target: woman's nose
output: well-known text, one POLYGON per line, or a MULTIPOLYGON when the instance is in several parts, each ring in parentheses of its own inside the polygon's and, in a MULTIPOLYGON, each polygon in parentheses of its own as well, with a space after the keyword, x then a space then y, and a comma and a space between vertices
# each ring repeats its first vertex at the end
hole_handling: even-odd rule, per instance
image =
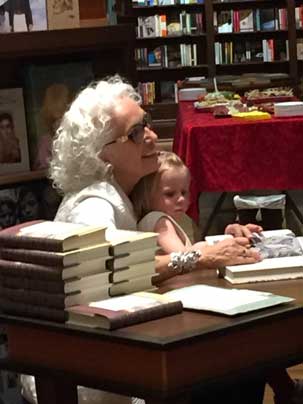
POLYGON ((155 144, 157 142, 158 138, 157 134, 150 128, 146 126, 145 128, 144 139, 145 143, 153 143, 155 144))

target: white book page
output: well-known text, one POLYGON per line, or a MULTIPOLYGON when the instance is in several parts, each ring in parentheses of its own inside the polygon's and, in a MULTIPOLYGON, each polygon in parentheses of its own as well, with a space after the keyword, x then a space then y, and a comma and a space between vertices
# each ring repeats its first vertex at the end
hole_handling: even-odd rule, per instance
POLYGON ((182 301, 184 308, 211 311, 231 315, 259 309, 294 300, 294 299, 282 296, 274 295, 270 293, 256 291, 221 288, 204 285, 195 285, 175 290, 166 293, 165 295, 178 300, 182 301))

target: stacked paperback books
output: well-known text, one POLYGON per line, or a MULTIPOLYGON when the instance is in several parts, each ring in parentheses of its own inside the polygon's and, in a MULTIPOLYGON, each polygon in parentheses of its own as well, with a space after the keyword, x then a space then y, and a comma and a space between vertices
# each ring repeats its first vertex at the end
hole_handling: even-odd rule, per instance
MULTIPOLYGON (((252 240, 252 245, 259 253, 262 259, 261 261, 252 264, 234 265, 227 266, 219 269, 219 275, 224 278, 229 282, 233 284, 242 284, 246 283, 270 281, 303 278, 303 237, 296 237, 289 229, 279 229, 281 230, 264 231, 259 235, 257 240, 255 234, 252 240)), ((219 235, 217 236, 207 236, 206 240, 210 245, 231 236, 225 235, 219 235)))
POLYGON ((86 304, 111 297, 148 289, 152 288, 152 277, 155 273, 154 257, 156 248, 156 233, 151 233, 116 231, 111 242, 105 241, 105 228, 68 223, 45 221, 25 223, 0 231, 0 307, 5 313, 63 322, 67 317, 65 309, 74 305, 86 304))

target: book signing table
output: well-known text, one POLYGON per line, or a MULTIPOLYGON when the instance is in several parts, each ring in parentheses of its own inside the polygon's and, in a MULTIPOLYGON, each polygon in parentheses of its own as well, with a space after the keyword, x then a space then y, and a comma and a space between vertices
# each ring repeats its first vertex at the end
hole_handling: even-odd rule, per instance
MULTIPOLYGON (((175 403, 180 404, 189 402, 189 393, 194 386, 212 383, 220 383, 243 376, 262 375, 276 367, 287 367, 300 363, 303 359, 303 279, 292 281, 280 281, 254 284, 250 284, 248 288, 275 293, 296 298, 295 302, 232 317, 202 312, 185 310, 179 314, 113 331, 95 330, 73 327, 54 323, 0 314, 1 323, 6 326, 8 338, 8 355, 0 360, 1 368, 35 375, 39 404, 77 404, 77 384, 144 398, 148 404, 175 403)), ((214 270, 205 270, 176 277, 163 283, 161 291, 165 292, 172 288, 186 286, 197 283, 204 283, 215 286, 229 286, 226 281, 218 278, 214 270)))
POLYGON ((230 117, 224 118, 215 118, 212 114, 199 111, 194 108, 193 101, 182 101, 179 105, 173 149, 183 160, 190 170, 192 179, 191 194, 191 205, 188 213, 193 219, 198 220, 198 197, 201 192, 237 192, 253 190, 268 189, 284 190, 295 189, 303 189, 303 160, 302 156, 303 146, 303 117, 274 118, 255 121, 230 117))

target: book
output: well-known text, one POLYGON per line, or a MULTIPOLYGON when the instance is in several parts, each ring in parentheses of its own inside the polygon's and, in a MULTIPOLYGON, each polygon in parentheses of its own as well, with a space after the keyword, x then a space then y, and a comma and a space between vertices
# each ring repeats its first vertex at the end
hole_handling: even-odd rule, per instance
POLYGON ((165 293, 164 295, 182 302, 184 309, 207 311, 218 313, 230 316, 232 316, 281 304, 292 302, 294 299, 289 297, 277 295, 271 293, 242 289, 231 289, 199 284, 178 289, 165 293))
POLYGON ((9 89, 0 89, 0 174, 15 173, 20 171, 25 172, 29 170, 29 159, 25 113, 23 97, 23 90, 20 88, 13 88, 9 89))
POLYGON ((162 295, 146 292, 141 292, 107 300, 92 302, 87 305, 74 306, 67 309, 67 314, 68 318, 67 323, 68 324, 93 328, 102 328, 111 330, 157 319, 182 312, 182 303, 179 301, 174 301, 162 295))
POLYGON ((80 28, 79 4, 78 0, 61 1, 53 0, 46 0, 47 4, 48 28, 50 30, 57 29, 76 28, 80 28))
POLYGON ((1 296, 0 299, 0 308, 4 313, 12 315, 16 315, 18 316, 35 318, 43 320, 54 321, 64 323, 67 318, 66 312, 64 310, 32 304, 28 304, 17 302, 1 296))
POLYGON ((109 257, 109 244, 106 243, 96 245, 66 252, 57 252, 37 250, 33 250, 9 248, 1 248, 0 253, 0 258, 9 261, 19 261, 23 263, 30 263, 39 265, 43 265, 51 267, 56 267, 65 268, 67 273, 69 271, 67 267, 72 267, 83 263, 83 269, 85 269, 85 265, 90 266, 92 260, 100 260, 100 266, 109 257))
MULTIPOLYGON (((303 244, 303 237, 294 237, 293 233, 287 229, 279 229, 281 230, 263 231, 261 234, 267 241, 260 244, 256 243, 253 245, 264 259, 259 262, 251 264, 227 266, 220 269, 219 274, 232 284, 239 284, 253 282, 269 281, 287 279, 303 278, 303 254, 302 250, 303 244)), ((210 243, 214 243, 227 237, 226 236, 221 235, 217 236, 210 236, 206 237, 206 241, 210 243)))
POLYGON ((0 243, 2 247, 21 248, 33 250, 39 250, 59 252, 67 251, 102 243, 106 241, 105 236, 106 227, 94 226, 89 226, 81 224, 69 223, 54 221, 42 221, 35 223, 30 222, 12 227, 0 232, 0 243))
POLYGON ((112 270, 116 270, 127 267, 132 267, 135 265, 151 261, 154 261, 156 248, 152 247, 153 248, 149 248, 140 250, 136 250, 126 254, 109 258, 106 262, 106 268, 112 270))
POLYGON ((111 245, 110 250, 111 255, 115 256, 132 253, 133 251, 137 251, 150 248, 154 248, 156 251, 157 245, 157 233, 151 232, 132 231, 122 230, 114 230, 107 235, 107 238, 111 245))
POLYGON ((110 298, 111 296, 110 290, 111 284, 106 284, 73 292, 69 294, 61 293, 49 293, 42 291, 33 290, 21 288, 21 289, 10 288, 2 286, 0 288, 1 298, 3 298, 20 303, 53 308, 62 310, 73 305, 84 304, 88 303, 92 301, 110 298))
MULTIPOLYGON (((97 284, 102 285, 112 283, 118 283, 124 281, 132 281, 139 282, 137 278, 146 277, 150 277, 156 275, 154 261, 137 265, 132 268, 127 268, 114 272, 106 270, 102 268, 95 273, 87 273, 75 275, 72 277, 64 279, 60 270, 46 267, 40 267, 32 264, 4 261, 0 260, 0 286, 15 289, 33 290, 51 293, 63 293, 68 294, 80 290, 93 287, 97 284)), ((150 287, 150 281, 147 286, 150 287)), ((114 286, 113 291, 116 291, 114 286)))
POLYGON ((27 65, 23 72, 24 81, 25 106, 27 122, 29 142, 31 168, 35 170, 48 168, 48 163, 51 156, 51 144, 54 133, 61 118, 78 92, 94 80, 92 63, 87 61, 77 62, 34 65, 27 65))
POLYGON ((110 296, 115 296, 129 294, 135 292, 150 290, 154 289, 154 287, 152 281, 152 274, 148 274, 146 275, 129 279, 123 281, 118 283, 114 283, 110 288, 110 296))

